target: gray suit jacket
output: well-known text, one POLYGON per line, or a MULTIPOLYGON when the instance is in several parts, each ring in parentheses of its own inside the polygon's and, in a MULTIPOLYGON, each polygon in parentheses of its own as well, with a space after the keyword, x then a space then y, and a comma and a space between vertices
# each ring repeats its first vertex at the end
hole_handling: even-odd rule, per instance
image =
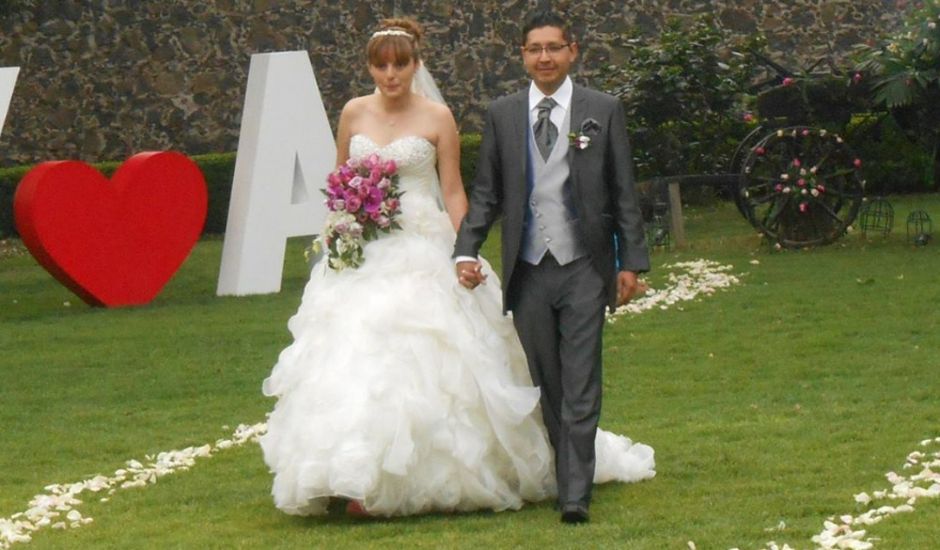
MULTIPOLYGON (((579 234, 597 270, 604 277, 610 307, 615 307, 617 260, 620 270, 644 272, 649 270, 649 260, 642 220, 634 187, 633 164, 623 108, 619 99, 575 84, 571 104, 571 131, 577 134, 588 119, 598 123, 587 149, 568 148, 573 203, 579 219, 579 234)), ((476 175, 472 186, 469 209, 461 225, 455 246, 455 256, 476 256, 492 224, 502 214, 502 253, 504 310, 511 309, 514 297, 513 276, 522 242, 527 198, 526 153, 528 114, 528 89, 493 101, 487 112, 476 175)))

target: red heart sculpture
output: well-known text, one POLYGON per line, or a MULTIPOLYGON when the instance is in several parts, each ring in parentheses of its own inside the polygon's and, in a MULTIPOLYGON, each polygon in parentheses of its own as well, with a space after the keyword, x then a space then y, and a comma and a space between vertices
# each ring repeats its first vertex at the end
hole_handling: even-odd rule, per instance
POLYGON ((148 152, 134 155, 117 169, 110 181, 94 168, 80 161, 54 161, 41 163, 26 174, 17 187, 14 199, 15 223, 25 245, 38 262, 59 281, 90 305, 111 307, 146 304, 153 299, 183 263, 200 235, 206 218, 208 196, 204 179, 197 165, 184 155, 174 152, 148 152))

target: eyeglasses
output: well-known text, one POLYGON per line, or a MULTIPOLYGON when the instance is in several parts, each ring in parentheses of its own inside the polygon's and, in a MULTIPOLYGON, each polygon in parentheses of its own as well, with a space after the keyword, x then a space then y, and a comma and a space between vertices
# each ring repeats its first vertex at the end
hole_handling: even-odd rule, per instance
POLYGON ((533 57, 540 56, 544 52, 545 52, 552 56, 556 55, 566 48, 570 47, 571 43, 567 43, 563 44, 549 44, 545 46, 537 45, 531 45, 523 48, 524 53, 533 57))

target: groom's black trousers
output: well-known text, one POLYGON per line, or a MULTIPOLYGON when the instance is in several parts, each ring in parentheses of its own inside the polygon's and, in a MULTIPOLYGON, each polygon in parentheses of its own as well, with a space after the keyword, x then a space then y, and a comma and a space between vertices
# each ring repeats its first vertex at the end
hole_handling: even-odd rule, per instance
POLYGON ((590 504, 595 464, 595 439, 601 404, 601 371, 602 335, 607 301, 603 281, 588 257, 583 257, 561 267, 550 253, 537 266, 520 261, 513 276, 514 294, 512 309, 514 322, 527 358, 533 383, 540 387, 542 415, 555 453, 559 504, 577 503, 590 504))

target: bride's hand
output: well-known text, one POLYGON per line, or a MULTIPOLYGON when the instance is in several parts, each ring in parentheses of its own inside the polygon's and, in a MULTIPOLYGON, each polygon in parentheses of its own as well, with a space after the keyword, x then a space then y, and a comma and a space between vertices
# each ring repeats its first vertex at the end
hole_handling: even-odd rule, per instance
POLYGON ((485 283, 486 276, 482 271, 482 264, 477 261, 463 261, 457 262, 455 268, 459 283, 466 288, 472 289, 481 284, 485 283))

